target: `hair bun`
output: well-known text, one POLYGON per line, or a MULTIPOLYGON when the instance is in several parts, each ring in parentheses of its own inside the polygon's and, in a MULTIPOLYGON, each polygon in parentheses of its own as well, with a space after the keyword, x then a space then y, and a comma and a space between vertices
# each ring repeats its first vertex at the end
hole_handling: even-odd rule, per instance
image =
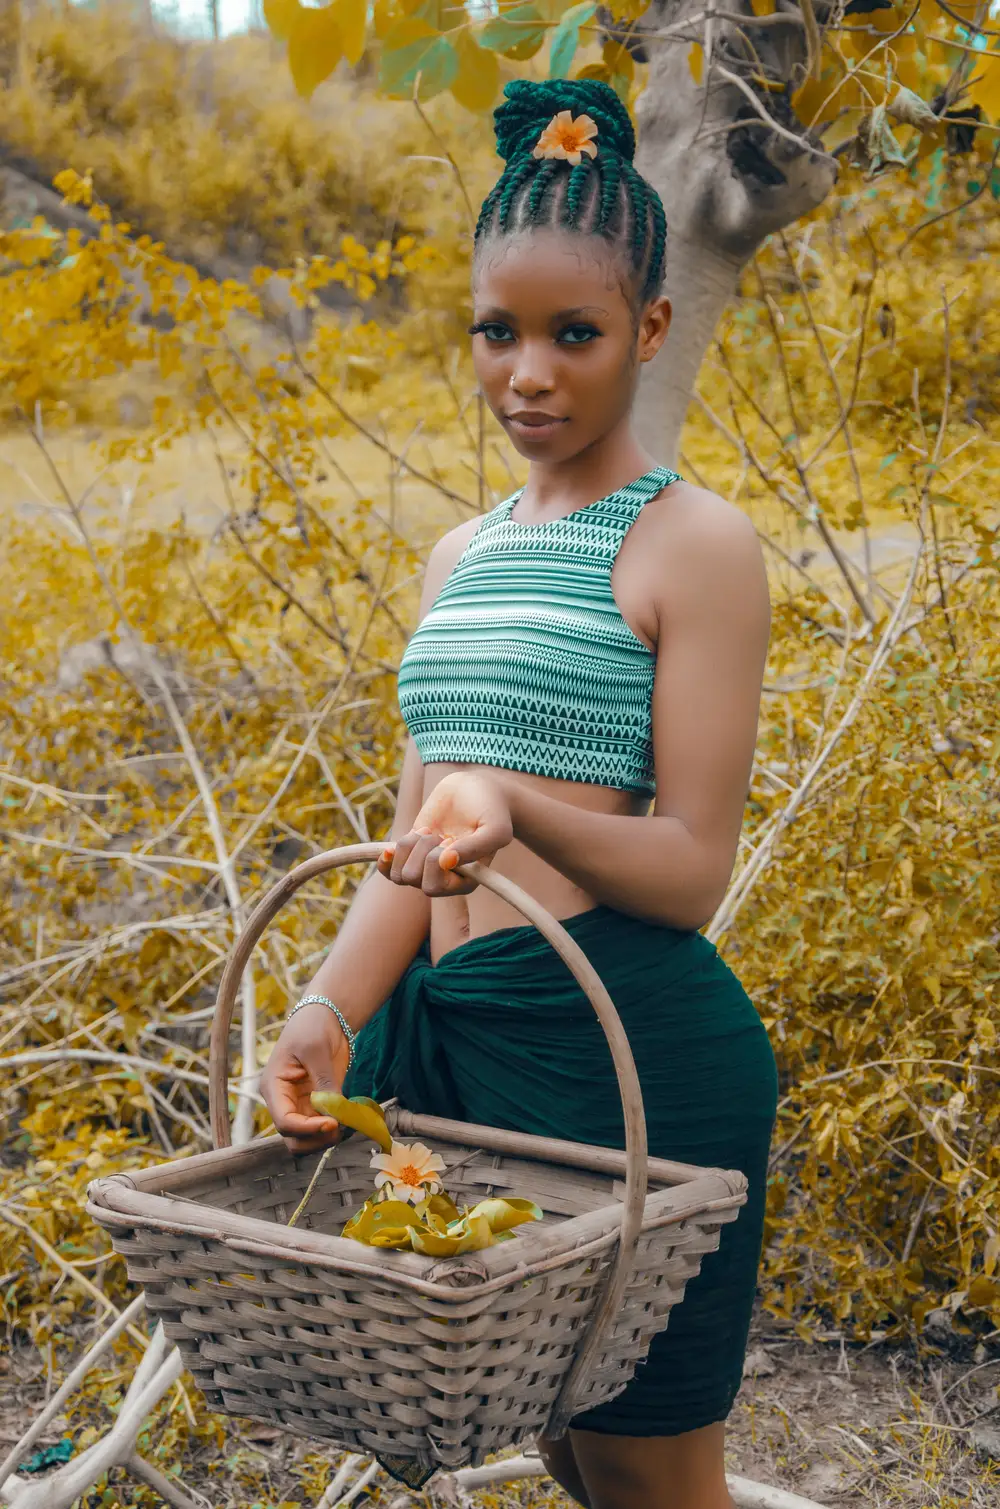
POLYGON ((532 152, 542 132, 558 112, 568 110, 575 116, 588 114, 598 127, 596 142, 599 151, 611 151, 630 163, 634 159, 636 147, 635 133, 627 109, 613 89, 602 81, 593 79, 555 80, 540 82, 517 79, 508 83, 504 89, 505 101, 493 112, 498 155, 507 163, 532 152))

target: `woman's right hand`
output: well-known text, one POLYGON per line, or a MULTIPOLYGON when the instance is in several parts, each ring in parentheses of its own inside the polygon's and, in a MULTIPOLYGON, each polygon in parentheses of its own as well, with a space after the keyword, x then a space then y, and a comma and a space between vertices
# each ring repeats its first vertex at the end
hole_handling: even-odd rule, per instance
POLYGON ((309 1099, 313 1091, 340 1091, 348 1068, 349 1048, 340 1025, 332 1012, 321 1003, 312 1003, 299 1010, 285 1025, 261 1075, 260 1090, 275 1125, 292 1153, 306 1153, 335 1143, 339 1122, 315 1111, 309 1099))

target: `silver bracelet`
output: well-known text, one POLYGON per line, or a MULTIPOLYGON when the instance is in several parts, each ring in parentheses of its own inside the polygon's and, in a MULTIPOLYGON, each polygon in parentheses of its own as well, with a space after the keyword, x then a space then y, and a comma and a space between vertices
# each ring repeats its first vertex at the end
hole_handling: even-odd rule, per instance
POLYGON ((357 1034, 352 1030, 341 1011, 332 1000, 322 994, 310 994, 300 999, 289 1014, 287 1021, 301 1008, 312 1003, 321 1003, 328 1007, 336 1016, 341 1027, 348 1045, 349 1053, 348 1068, 349 1070, 355 1058, 355 1043, 357 1034))

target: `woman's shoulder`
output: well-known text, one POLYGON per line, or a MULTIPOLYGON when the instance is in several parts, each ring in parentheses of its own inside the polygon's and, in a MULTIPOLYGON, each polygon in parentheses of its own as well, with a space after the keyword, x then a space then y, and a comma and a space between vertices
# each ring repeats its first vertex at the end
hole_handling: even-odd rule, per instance
POLYGON ((696 560, 708 554, 714 556, 719 552, 754 557, 762 556, 756 528, 746 512, 717 493, 680 478, 648 505, 649 522, 655 529, 664 549, 674 559, 696 560))
POLYGON ((636 528, 642 530, 632 557, 651 601, 672 616, 690 609, 699 614, 713 606, 722 612, 727 598, 733 594, 742 599, 766 597, 766 568, 762 547, 752 520, 741 508, 708 489, 680 479, 644 507, 636 528))
POLYGON ((476 514, 449 530, 437 540, 430 550, 425 567, 423 602, 433 602, 477 533, 504 504, 500 503, 492 508, 476 514))

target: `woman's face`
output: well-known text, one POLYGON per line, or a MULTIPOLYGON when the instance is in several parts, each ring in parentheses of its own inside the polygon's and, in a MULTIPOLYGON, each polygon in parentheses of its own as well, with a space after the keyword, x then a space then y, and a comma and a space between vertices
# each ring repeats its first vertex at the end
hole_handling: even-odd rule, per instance
POLYGON ((670 304, 664 297, 651 301, 637 318, 627 298, 611 250, 600 238, 550 230, 534 230, 490 241, 481 252, 474 278, 473 354, 476 371, 486 401, 520 453, 531 460, 550 464, 567 461, 607 435, 626 417, 633 403, 640 364, 651 359, 665 339, 670 321, 670 304))

